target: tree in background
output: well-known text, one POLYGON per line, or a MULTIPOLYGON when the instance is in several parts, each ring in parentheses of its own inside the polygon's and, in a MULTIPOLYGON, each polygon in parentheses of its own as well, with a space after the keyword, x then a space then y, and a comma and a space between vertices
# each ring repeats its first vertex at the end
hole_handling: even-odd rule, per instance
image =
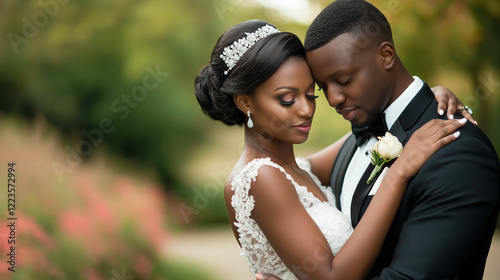
MULTIPOLYGON (((166 187, 178 184, 177 168, 186 161, 190 148, 202 141, 202 127, 196 120, 191 97, 194 71, 202 57, 198 55, 204 47, 199 45, 205 38, 196 36, 199 26, 205 26, 206 32, 215 29, 212 23, 201 16, 204 2, 200 1, 197 9, 192 9, 190 3, 181 1, 94 1, 44 0, 40 1, 6 1, 2 3, 1 27, 2 41, 0 49, 0 109, 3 113, 19 115, 30 119, 41 116, 60 131, 66 140, 66 150, 74 162, 92 157, 94 150, 101 149, 136 162, 139 168, 154 170, 166 187)), ((73 167, 69 160, 57 166, 55 172, 64 173, 73 167)))

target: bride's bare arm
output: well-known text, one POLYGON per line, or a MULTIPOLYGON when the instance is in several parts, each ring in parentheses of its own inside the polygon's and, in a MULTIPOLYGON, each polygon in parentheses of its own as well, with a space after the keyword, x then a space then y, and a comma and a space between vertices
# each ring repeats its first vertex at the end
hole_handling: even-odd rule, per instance
MULTIPOLYGON (((429 157, 440 148, 456 139, 458 135, 450 134, 464 124, 456 120, 433 120, 415 132, 407 144, 402 154, 389 170, 366 212, 350 238, 335 257, 334 257, 324 236, 303 207, 289 181, 279 171, 269 167, 263 167, 259 173, 257 181, 252 184, 251 193, 255 198, 255 206, 252 215, 277 253, 291 271, 300 279, 363 279, 370 270, 380 250, 398 207, 409 179, 414 176, 429 157)), ((258 279, 278 279, 268 277, 258 279)))
POLYGON ((333 164, 337 156, 340 149, 346 140, 351 134, 350 132, 329 146, 307 157, 307 158, 311 164, 311 170, 319 179, 324 186, 330 185, 330 177, 333 164))

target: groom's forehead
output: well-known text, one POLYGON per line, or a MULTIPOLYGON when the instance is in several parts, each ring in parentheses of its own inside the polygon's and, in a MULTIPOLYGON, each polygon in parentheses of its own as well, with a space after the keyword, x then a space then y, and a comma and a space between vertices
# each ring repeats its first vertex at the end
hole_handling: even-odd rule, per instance
POLYGON ((360 55, 363 54, 366 49, 366 43, 361 40, 356 36, 349 33, 345 33, 338 36, 323 46, 307 53, 308 62, 311 62, 311 67, 318 67, 327 64, 330 66, 335 65, 346 65, 357 62, 360 55))

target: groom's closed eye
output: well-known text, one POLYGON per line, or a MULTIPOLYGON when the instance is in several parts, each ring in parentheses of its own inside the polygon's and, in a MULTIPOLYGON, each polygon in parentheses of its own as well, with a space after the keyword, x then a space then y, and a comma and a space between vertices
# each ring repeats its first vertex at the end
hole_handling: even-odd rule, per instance
POLYGON ((346 86, 347 85, 351 82, 352 78, 350 75, 343 75, 339 77, 336 80, 337 83, 342 86, 346 86))

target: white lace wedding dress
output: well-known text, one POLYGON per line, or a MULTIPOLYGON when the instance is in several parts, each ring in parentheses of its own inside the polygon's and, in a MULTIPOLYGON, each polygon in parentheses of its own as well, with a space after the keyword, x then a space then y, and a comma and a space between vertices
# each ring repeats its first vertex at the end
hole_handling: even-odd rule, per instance
POLYGON ((289 270, 271 246, 266 237, 257 224, 250 216, 254 206, 254 197, 249 192, 252 182, 256 180, 260 168, 264 166, 270 166, 276 168, 282 172, 295 188, 298 196, 305 209, 316 223, 328 242, 334 255, 337 254, 340 249, 349 237, 353 230, 347 219, 335 206, 335 199, 333 193, 329 187, 322 186, 319 180, 311 171, 311 166, 307 159, 303 158, 297 158, 297 163, 301 169, 307 171, 326 196, 329 202, 322 202, 307 190, 305 186, 298 185, 290 175, 279 165, 271 161, 270 158, 258 158, 247 164, 234 178, 232 182, 232 190, 235 192, 230 203, 235 210, 236 225, 239 233, 239 240, 242 250, 241 254, 245 256, 251 271, 254 275, 259 272, 272 274, 277 276, 284 280, 293 279, 297 279, 293 273, 289 270))

